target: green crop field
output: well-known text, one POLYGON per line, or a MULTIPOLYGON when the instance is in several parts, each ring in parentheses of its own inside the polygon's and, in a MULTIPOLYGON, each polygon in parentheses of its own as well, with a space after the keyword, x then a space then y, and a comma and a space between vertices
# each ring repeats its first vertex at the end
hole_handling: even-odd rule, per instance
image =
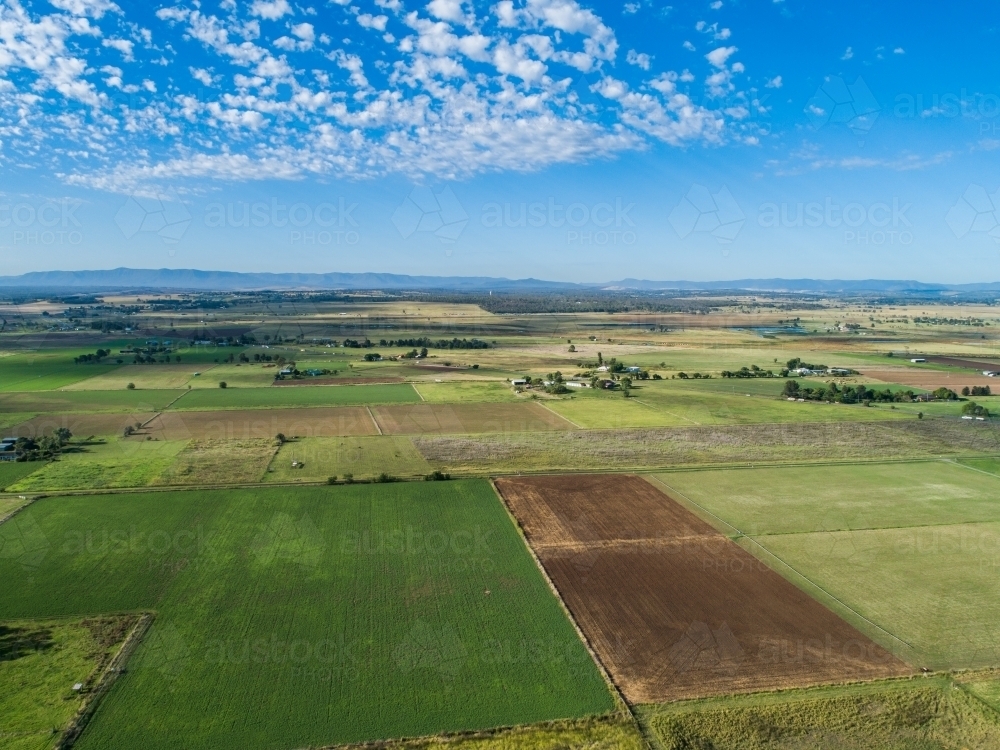
POLYGON ((265 481, 323 481, 332 476, 342 477, 349 472, 357 479, 373 478, 384 472, 396 477, 409 477, 429 474, 433 469, 414 447, 410 438, 393 436, 373 436, 367 437, 323 438, 304 438, 285 443, 271 463, 265 481), (293 468, 292 461, 300 465, 293 468))
POLYGON ((66 386, 81 380, 112 371, 117 367, 113 364, 99 364, 78 365, 73 362, 73 357, 84 353, 84 351, 61 350, 54 352, 32 352, 0 357, 0 392, 27 391, 46 391, 66 386))
MULTIPOLYGON (((145 364, 143 365, 124 365, 106 373, 93 376, 64 387, 65 391, 88 390, 124 390, 130 382, 139 390, 162 390, 182 388, 194 379, 192 374, 199 370, 195 364, 145 364)), ((209 369, 216 366, 210 364, 209 369)))
POLYGON ((546 401, 550 408, 585 428, 615 428, 721 424, 864 421, 911 418, 915 416, 885 406, 865 407, 858 405, 831 404, 808 402, 789 402, 775 396, 753 395, 753 389, 721 389, 714 392, 694 387, 678 387, 644 384, 632 390, 632 398, 627 399, 620 393, 585 391, 571 398, 546 401))
POLYGON ((775 693, 681 702, 672 705, 640 707, 641 715, 664 750, 687 750, 693 748, 719 748, 747 750, 835 749, 840 750, 941 750, 1000 747, 1000 716, 945 677, 873 682, 866 685, 789 690, 775 693))
POLYGON ((181 410, 231 409, 382 404, 420 402, 420 397, 409 384, 389 384, 385 385, 316 386, 288 386, 284 387, 191 389, 170 408, 181 410))
POLYGON ((475 402, 480 403, 509 402, 519 400, 509 384, 501 382, 479 381, 458 381, 460 382, 422 383, 415 386, 424 400, 430 403, 460 403, 475 402))
POLYGON ((958 464, 944 461, 928 461, 891 464, 765 468, 668 473, 658 476, 667 485, 749 535, 940 525, 1000 520, 1000 478, 978 473, 958 464))
POLYGON ((337 487, 148 493, 42 499, 0 527, 0 580, 0 619, 33 619, 152 609, 158 613, 153 626, 77 745, 80 749, 175 748, 181 736, 185 748, 295 748, 503 726, 606 713, 615 707, 598 671, 527 552, 518 533, 487 482, 472 480, 337 487))
MULTIPOLYGON (((42 462, 0 462, 0 490, 13 485, 19 480, 28 475, 42 468, 46 464, 42 462)), ((1 511, 0 515, 4 515, 1 511)))
POLYGON ((63 489, 89 489, 139 487, 150 485, 172 466, 177 456, 186 445, 186 441, 134 441, 114 439, 105 442, 97 442, 81 446, 74 446, 75 451, 62 454, 59 460, 47 463, 39 470, 21 479, 9 487, 8 491, 27 492, 63 489))
POLYGON ((1000 664, 1000 597, 995 578, 1000 567, 1000 479, 956 463, 942 462, 774 468, 669 473, 658 476, 678 499, 696 504, 703 514, 728 534, 745 533, 741 545, 838 612, 870 636, 914 665, 938 669, 977 668, 1000 664))
POLYGON ((72 686, 79 683, 91 688, 104 664, 120 646, 134 622, 134 617, 66 619, 46 621, 0 621, 0 685, 5 686, 0 691, 0 745, 7 750, 44 750, 55 747, 60 737, 54 730, 64 730, 85 701, 85 696, 74 692, 72 686))
POLYGON ((42 392, 18 393, 0 393, 0 409, 7 412, 52 413, 77 412, 147 412, 161 410, 186 391, 170 390, 129 390, 123 389, 115 391, 70 391, 66 390, 42 392))
MULTIPOLYGON (((276 366, 264 367, 259 364, 226 364, 210 364, 199 370, 200 374, 196 377, 192 377, 185 383, 193 389, 218 389, 219 381, 225 381, 228 388, 260 388, 270 386, 273 382, 277 370, 276 366)), ((195 368, 189 368, 193 374, 195 368)))

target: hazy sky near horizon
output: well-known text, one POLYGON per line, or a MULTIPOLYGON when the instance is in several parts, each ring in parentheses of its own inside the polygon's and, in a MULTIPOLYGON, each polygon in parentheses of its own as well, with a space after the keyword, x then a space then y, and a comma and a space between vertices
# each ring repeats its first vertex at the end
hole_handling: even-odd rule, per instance
POLYGON ((995 57, 1000 9, 988 3, 816 2, 812 0, 744 0, 587 2, 583 0, 294 0, 131 2, 104 0, 0 0, 0 239, 6 275, 38 270, 131 267, 188 267, 242 271, 370 271, 441 275, 487 275, 592 281, 626 278, 711 280, 754 277, 899 278, 946 282, 1000 281, 1000 84, 995 57))

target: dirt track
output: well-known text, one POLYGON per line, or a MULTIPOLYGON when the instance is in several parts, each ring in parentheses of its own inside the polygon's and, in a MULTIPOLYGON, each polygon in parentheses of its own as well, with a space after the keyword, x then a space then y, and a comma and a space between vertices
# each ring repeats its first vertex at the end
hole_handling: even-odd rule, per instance
POLYGON ((911 669, 689 511, 639 477, 623 475, 503 477, 496 484, 580 627, 629 701, 641 703, 907 674, 911 669))
POLYGON ((357 385, 393 384, 406 382, 404 377, 387 376, 385 377, 312 377, 305 379, 289 379, 275 380, 271 385, 275 387, 304 386, 343 385, 357 385))
POLYGON ((561 430, 574 429, 573 425, 561 417, 542 407, 532 403, 460 404, 423 404, 372 407, 373 412, 384 434, 418 435, 431 434, 450 434, 501 433, 561 430))

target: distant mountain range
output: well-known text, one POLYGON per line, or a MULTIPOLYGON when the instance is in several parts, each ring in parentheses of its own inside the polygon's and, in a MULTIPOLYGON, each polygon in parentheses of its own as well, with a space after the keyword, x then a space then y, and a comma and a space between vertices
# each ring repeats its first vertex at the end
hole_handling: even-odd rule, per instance
POLYGON ((576 283, 540 280, 485 277, 414 276, 383 273, 249 273, 187 269, 140 269, 118 268, 109 270, 32 272, 17 276, 0 277, 0 290, 70 290, 81 291, 144 290, 196 291, 311 290, 356 290, 474 292, 500 291, 506 292, 687 291, 727 291, 844 294, 860 293, 925 294, 969 294, 1000 291, 1000 282, 969 284, 939 284, 902 280, 747 279, 703 282, 626 279, 604 283, 576 283))

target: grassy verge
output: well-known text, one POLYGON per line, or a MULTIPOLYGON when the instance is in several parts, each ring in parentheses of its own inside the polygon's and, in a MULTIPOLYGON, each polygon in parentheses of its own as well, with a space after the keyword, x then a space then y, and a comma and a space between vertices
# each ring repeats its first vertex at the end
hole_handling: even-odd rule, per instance
POLYGON ((84 705, 104 666, 123 642, 136 617, 96 617, 79 620, 0 621, 0 685, 6 686, 0 692, 0 745, 7 750, 40 750, 55 747, 62 733, 84 705), (76 683, 83 685, 80 691, 72 690, 76 683))
POLYGON ((272 461, 264 481, 275 482, 304 481, 322 481, 332 476, 342 477, 349 472, 357 479, 371 479, 384 472, 401 479, 429 474, 433 469, 414 447, 410 437, 374 436, 369 437, 321 438, 305 438, 285 443, 272 461))
POLYGON ((750 750, 790 750, 800 748, 858 750, 900 750, 916 748, 923 750, 1000 747, 1000 724, 996 713, 954 686, 947 676, 802 690, 678 703, 667 706, 645 706, 640 709, 642 719, 665 750, 708 748, 750 750))

